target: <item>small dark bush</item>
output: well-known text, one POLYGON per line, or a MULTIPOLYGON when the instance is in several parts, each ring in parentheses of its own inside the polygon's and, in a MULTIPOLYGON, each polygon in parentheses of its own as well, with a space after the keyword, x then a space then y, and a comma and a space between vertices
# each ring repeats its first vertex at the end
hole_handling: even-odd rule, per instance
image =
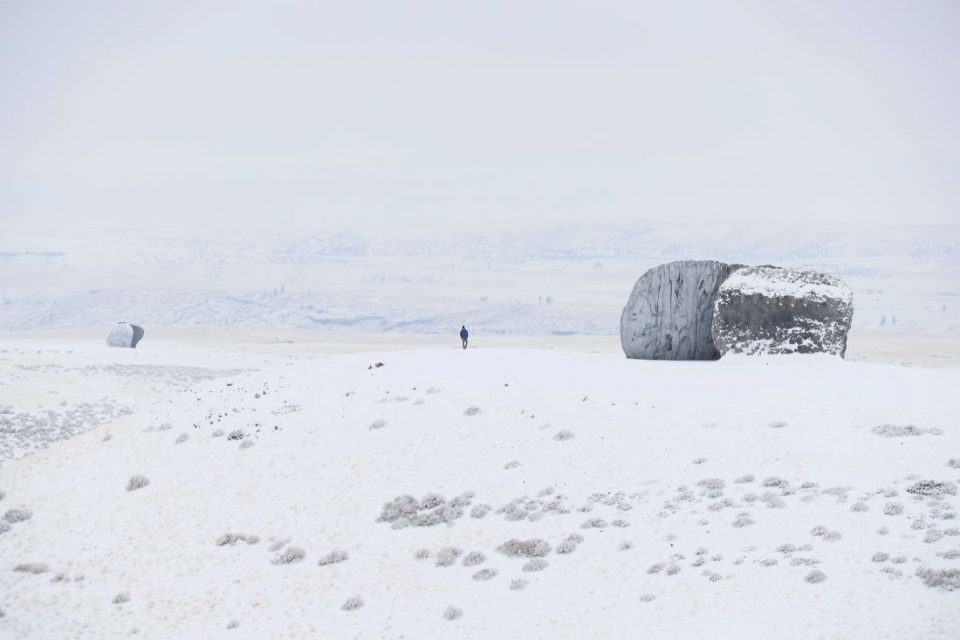
POLYGON ((126 489, 128 492, 140 489, 145 487, 149 485, 150 483, 149 479, 142 475, 138 474, 131 477, 128 482, 126 489))

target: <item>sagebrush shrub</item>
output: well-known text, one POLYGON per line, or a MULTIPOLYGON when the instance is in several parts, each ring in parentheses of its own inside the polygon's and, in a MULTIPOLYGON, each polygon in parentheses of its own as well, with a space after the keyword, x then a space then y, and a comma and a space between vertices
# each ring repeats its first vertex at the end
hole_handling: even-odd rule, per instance
POLYGON ((511 557, 541 557, 546 555, 551 551, 551 547, 546 540, 537 538, 527 540, 511 539, 497 547, 497 551, 511 557))
POLYGON ((445 547, 438 552, 435 559, 435 566, 440 567, 445 567, 452 566, 458 557, 462 554, 461 550, 455 547, 445 547))
POLYGON ((557 545, 556 550, 557 554, 568 554, 573 552, 577 547, 577 542, 569 538, 567 538, 557 545))
POLYGON ((129 594, 125 592, 121 592, 114 596, 112 602, 115 604, 120 604, 125 603, 130 601, 130 597, 129 594))
POLYGON ((460 609, 452 606, 448 606, 444 612, 443 617, 447 620, 452 621, 458 619, 463 616, 463 611, 460 609))
POLYGON ((46 572, 48 570, 48 566, 43 563, 22 563, 15 565, 13 570, 16 572, 34 574, 34 575, 46 572))
POLYGON ((363 606, 364 602, 362 598, 358 596, 353 596, 355 597, 348 598, 341 607, 342 610, 347 611, 355 610, 360 608, 363 606))
POLYGON ((481 564, 486 560, 486 556, 482 552, 476 551, 472 551, 465 556, 462 562, 463 566, 473 566, 481 564))
POLYGON ((495 569, 489 568, 485 568, 480 570, 473 574, 473 580, 480 581, 484 581, 489 580, 495 577, 499 572, 495 569))
POLYGON ((334 564, 346 561, 348 558, 348 552, 344 550, 334 550, 325 555, 318 560, 318 566, 324 566, 334 564))
POLYGON ((128 492, 140 489, 147 486, 151 483, 148 478, 140 474, 136 474, 129 479, 126 489, 128 492))
POLYGON ((544 569, 548 566, 548 562, 542 558, 536 557, 531 559, 523 565, 522 570, 528 572, 535 572, 540 571, 544 569))
POLYGON ((590 518, 583 522, 580 528, 587 529, 596 528, 601 529, 607 527, 608 523, 604 519, 600 518, 590 518))
POLYGON ((280 565, 290 564, 302 561, 305 556, 305 551, 301 548, 293 546, 289 546, 271 561, 273 564, 280 565))
POLYGON ((224 533, 214 543, 219 546, 235 545, 237 542, 242 541, 248 544, 255 544, 259 541, 259 537, 255 535, 251 535, 228 533, 224 533))
POLYGON ((490 505, 484 504, 474 506, 471 510, 470 516, 477 519, 484 518, 489 512, 492 508, 490 505))
POLYGON ((26 509, 10 509, 4 515, 4 520, 12 524, 28 520, 32 518, 32 512, 26 509))
POLYGON ((807 576, 803 579, 808 583, 813 583, 811 584, 821 583, 826 580, 826 576, 823 572, 818 570, 814 570, 807 574, 807 576))
POLYGON ((956 485, 948 481, 921 480, 916 482, 906 489, 907 492, 917 496, 932 497, 940 497, 945 495, 956 496, 956 485))

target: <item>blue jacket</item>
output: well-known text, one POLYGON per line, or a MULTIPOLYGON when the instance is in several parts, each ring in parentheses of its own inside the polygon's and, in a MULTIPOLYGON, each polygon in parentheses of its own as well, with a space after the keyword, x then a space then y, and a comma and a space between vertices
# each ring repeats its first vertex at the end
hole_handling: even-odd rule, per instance
POLYGON ((468 331, 464 328, 462 328, 459 335, 462 340, 466 340, 469 336, 468 331))

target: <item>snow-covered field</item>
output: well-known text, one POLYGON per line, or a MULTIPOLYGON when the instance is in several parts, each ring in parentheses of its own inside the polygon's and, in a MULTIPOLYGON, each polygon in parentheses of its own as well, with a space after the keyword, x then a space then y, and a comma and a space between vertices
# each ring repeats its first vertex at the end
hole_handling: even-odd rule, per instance
POLYGON ((0 331, 107 326, 120 319, 141 324, 149 331, 158 325, 341 330, 449 335, 464 323, 487 335, 617 335, 621 312, 636 279, 651 267, 675 259, 714 259, 752 265, 769 264, 826 271, 840 277, 854 290, 854 330, 893 334, 960 335, 960 227, 771 225, 716 224, 645 227, 511 228, 509 232, 400 229, 306 235, 268 235, 251 238, 145 237, 138 234, 74 236, 25 236, 0 233, 0 331))
POLYGON ((960 522, 956 517, 960 476, 960 423, 954 395, 960 386, 955 360, 938 369, 852 361, 887 354, 851 337, 851 361, 820 357, 725 358, 718 362, 627 362, 611 339, 477 340, 467 352, 434 338, 344 337, 287 342, 284 335, 150 335, 138 350, 107 349, 100 334, 0 336, 0 595, 0 637, 23 638, 412 638, 954 638, 960 621, 960 522))

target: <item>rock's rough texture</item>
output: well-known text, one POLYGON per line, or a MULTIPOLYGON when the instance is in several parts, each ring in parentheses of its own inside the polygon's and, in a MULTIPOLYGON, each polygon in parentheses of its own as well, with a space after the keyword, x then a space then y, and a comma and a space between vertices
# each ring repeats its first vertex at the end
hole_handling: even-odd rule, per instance
POLYGON ((822 353, 844 356, 853 313, 851 289, 840 279, 829 274, 813 271, 804 271, 768 266, 739 268, 720 286, 716 297, 712 327, 713 341, 723 355, 729 351, 747 354, 822 353))
POLYGON ((718 288, 736 266, 714 261, 677 261, 655 267, 639 278, 622 313, 620 331, 622 347, 627 358, 667 360, 713 360, 721 356, 714 344, 711 329, 715 298, 718 288))
POLYGON ((111 330, 107 338, 107 345, 111 347, 134 348, 142 338, 144 334, 143 328, 123 322, 118 322, 111 330))

